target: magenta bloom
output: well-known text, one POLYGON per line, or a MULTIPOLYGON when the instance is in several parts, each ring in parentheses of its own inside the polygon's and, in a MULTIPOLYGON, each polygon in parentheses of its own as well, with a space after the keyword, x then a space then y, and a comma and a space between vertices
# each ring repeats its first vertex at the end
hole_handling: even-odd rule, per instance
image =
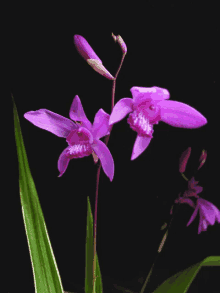
POLYGON ((220 223, 220 212, 217 207, 212 204, 212 203, 205 200, 201 198, 197 195, 198 193, 202 192, 203 188, 201 186, 197 186, 198 182, 194 180, 193 176, 189 182, 188 180, 188 188, 189 189, 184 192, 183 197, 179 197, 179 198, 175 200, 175 203, 186 203, 190 205, 191 207, 195 209, 188 223, 187 222, 187 226, 189 226, 195 218, 199 209, 200 215, 200 220, 198 229, 198 233, 199 235, 202 231, 206 231, 208 225, 214 225, 215 221, 219 221, 217 222, 220 223), (197 202, 195 205, 194 202, 188 197, 193 197, 197 198, 197 202))
POLYGON ((74 35, 74 43, 78 52, 87 62, 93 69, 102 75, 111 80, 114 80, 114 78, 106 68, 102 65, 102 61, 101 60, 94 51, 85 38, 80 35, 74 35))
POLYGON ((186 168, 187 163, 191 153, 191 147, 188 147, 187 150, 184 151, 181 156, 179 162, 179 171, 180 173, 184 173, 186 168))
POLYGON ((58 160, 58 169, 60 173, 59 177, 63 175, 66 170, 70 160, 76 158, 81 158, 85 156, 88 156, 94 152, 99 158, 104 171, 111 181, 113 180, 114 172, 114 161, 110 152, 106 145, 100 140, 100 138, 109 134, 109 127, 108 123, 110 114, 107 114, 102 108, 97 112, 94 119, 93 125, 90 123, 85 114, 79 97, 76 95, 72 103, 69 114, 71 120, 46 109, 42 109, 35 111, 30 111, 24 114, 24 117, 33 124, 38 127, 53 133, 59 137, 65 137, 68 144, 68 147, 63 150, 58 160), (72 120, 81 122, 80 125, 73 122, 72 120))
POLYGON ((188 223, 187 222, 187 226, 189 226, 195 218, 199 209, 200 217, 200 218, 198 230, 198 235, 199 233, 200 235, 201 231, 206 231, 209 224, 210 225, 214 225, 214 224, 216 220, 219 224, 220 222, 220 212, 217 207, 210 202, 201 198, 198 198, 197 200, 197 204, 195 210, 192 215, 188 223))
POLYGON ((137 132, 137 136, 132 153, 131 160, 133 160, 139 156, 148 146, 152 138, 153 129, 153 125, 162 121, 172 126, 182 128, 198 128, 206 124, 207 120, 200 112, 188 105, 177 101, 168 100, 170 96, 168 90, 155 86, 150 88, 140 87, 132 87, 130 90, 134 99, 128 98, 124 98, 118 101, 114 107, 110 116, 109 125, 111 125, 123 119, 129 113, 129 116, 127 121, 132 129, 137 132))

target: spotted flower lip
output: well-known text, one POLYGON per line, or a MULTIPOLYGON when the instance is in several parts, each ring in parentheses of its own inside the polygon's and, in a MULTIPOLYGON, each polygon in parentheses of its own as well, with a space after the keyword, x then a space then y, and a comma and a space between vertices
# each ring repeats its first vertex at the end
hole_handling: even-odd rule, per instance
POLYGON ((74 35, 74 43, 76 48, 79 53, 87 62, 93 69, 102 75, 111 80, 113 80, 115 79, 110 73, 103 65, 101 60, 94 51, 85 38, 80 35, 74 35))
POLYGON ((60 173, 59 178, 63 175, 66 170, 70 160, 74 158, 80 158, 95 153, 100 160, 103 170, 112 182, 114 174, 114 160, 107 146, 99 139, 104 136, 108 135, 110 132, 110 128, 108 123, 110 115, 106 113, 103 109, 99 109, 95 116, 93 124, 87 119, 80 100, 77 94, 73 100, 70 110, 69 115, 72 120, 71 120, 49 110, 45 109, 40 109, 36 111, 30 111, 25 113, 24 116, 29 122, 42 129, 49 131, 59 137, 65 137, 68 144, 68 147, 63 150, 58 160, 58 169, 60 173), (75 121, 79 121, 80 125, 77 123, 72 122, 75 121))
POLYGON ((134 99, 128 98, 123 98, 117 102, 112 111, 109 121, 109 125, 115 124, 124 118, 129 114, 128 120, 127 121, 132 129, 136 131, 137 135, 132 152, 131 160, 136 159, 148 146, 152 138, 153 129, 153 125, 157 124, 161 121, 175 127, 192 129, 202 127, 207 123, 207 119, 199 112, 195 109, 188 105, 177 101, 168 100, 170 95, 167 89, 154 86, 149 88, 134 86, 130 90, 134 99))

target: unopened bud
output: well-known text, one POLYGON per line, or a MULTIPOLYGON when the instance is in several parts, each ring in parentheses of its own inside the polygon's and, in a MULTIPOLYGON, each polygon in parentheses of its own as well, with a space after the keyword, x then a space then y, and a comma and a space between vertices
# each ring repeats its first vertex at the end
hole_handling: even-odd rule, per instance
POLYGON ((116 79, 109 73, 109 71, 101 64, 103 63, 98 60, 94 59, 87 59, 87 63, 97 72, 109 79, 112 80, 116 79))
POLYGON ((191 153, 191 147, 188 147, 187 150, 184 151, 181 156, 179 160, 179 171, 180 173, 184 173, 186 168, 187 163, 191 153))
POLYGON ((93 69, 102 75, 111 80, 113 80, 115 79, 102 64, 102 62, 101 60, 94 51, 85 38, 79 35, 74 35, 74 43, 78 52, 87 62, 93 69))
POLYGON ((199 159, 200 163, 200 164, 197 170, 199 170, 204 164, 206 160, 207 156, 207 151, 203 150, 202 149, 202 153, 199 159))
POLYGON ((127 47, 124 41, 120 35, 119 35, 116 37, 112 32, 112 36, 115 42, 118 42, 121 48, 123 53, 126 54, 127 52, 127 47))

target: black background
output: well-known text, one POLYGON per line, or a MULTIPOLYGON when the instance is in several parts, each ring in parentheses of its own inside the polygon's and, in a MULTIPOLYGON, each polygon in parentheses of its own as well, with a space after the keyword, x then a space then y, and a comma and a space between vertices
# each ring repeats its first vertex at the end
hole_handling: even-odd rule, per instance
MULTIPOLYGON (((78 53, 73 43, 73 35, 80 34, 87 40, 111 74, 115 75, 122 56, 119 45, 114 42, 111 33, 122 36, 127 45, 128 52, 116 83, 115 104, 120 98, 131 97, 130 88, 134 86, 150 87, 157 86, 170 90, 170 99, 188 104, 203 114, 209 120, 206 125, 197 129, 179 129, 161 122, 154 126, 153 138, 148 148, 134 161, 130 160, 136 133, 130 128, 125 119, 114 125, 108 145, 115 162, 115 173, 112 183, 101 170, 98 205, 97 250, 103 280, 104 292, 116 292, 113 283, 137 292, 141 290, 140 277, 146 278, 151 267, 164 232, 159 229, 164 222, 170 220, 169 210, 178 194, 186 189, 187 184, 178 171, 179 156, 190 145, 192 150, 185 175, 190 179, 199 165, 199 159, 202 149, 207 150, 208 156, 205 164, 194 177, 204 189, 199 195, 220 208, 219 185, 219 153, 217 149, 219 125, 218 115, 219 85, 219 30, 215 5, 196 7, 189 3, 176 4, 153 1, 128 5, 110 3, 76 5, 74 0, 72 5, 63 6, 19 5, 8 8, 5 15, 5 57, 7 67, 5 72, 7 91, 5 99, 7 110, 2 112, 7 119, 4 125, 8 125, 7 140, 4 146, 6 162, 4 169, 7 188, 4 193, 3 212, 7 214, 3 226, 7 260, 2 264, 5 269, 7 292, 34 292, 33 275, 22 215, 19 194, 17 153, 15 145, 11 93, 14 97, 18 111, 24 141, 31 171, 33 176, 61 277, 64 289, 76 292, 83 292, 85 273, 85 250, 87 199, 88 195, 94 212, 95 187, 97 166, 91 156, 72 160, 63 176, 58 178, 57 162, 60 154, 67 145, 66 140, 34 126, 23 117, 25 112, 44 108, 69 118, 69 110, 75 94, 79 96, 88 119, 92 122, 97 111, 101 108, 110 114, 112 82, 94 71, 78 53)), ((208 256, 220 254, 220 225, 209 226, 207 231, 198 235, 199 215, 188 228, 187 223, 193 211, 189 205, 182 205, 172 224, 167 241, 155 266, 147 292, 151 292, 167 278, 208 256)), ((219 267, 201 270, 190 292, 206 288, 213 292, 210 285, 218 282, 215 276, 212 280, 211 275, 219 272, 219 267)))

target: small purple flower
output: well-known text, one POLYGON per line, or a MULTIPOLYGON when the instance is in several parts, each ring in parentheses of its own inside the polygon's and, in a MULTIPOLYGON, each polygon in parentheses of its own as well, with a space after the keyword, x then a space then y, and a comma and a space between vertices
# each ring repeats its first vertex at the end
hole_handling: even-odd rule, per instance
POLYGON ((179 162, 179 171, 180 173, 184 173, 186 168, 187 163, 191 153, 191 147, 188 147, 187 150, 184 151, 181 156, 179 162))
POLYGON ((207 151, 203 150, 202 149, 202 153, 199 159, 200 163, 200 164, 197 170, 199 170, 204 164, 206 160, 207 156, 207 151))
POLYGON ((24 117, 33 124, 38 127, 53 133, 59 137, 65 137, 68 144, 68 147, 63 150, 58 160, 58 169, 60 173, 59 178, 63 175, 66 170, 70 160, 76 158, 80 158, 95 153, 100 160, 103 170, 112 182, 114 174, 114 161, 110 152, 106 145, 99 139, 104 136, 108 135, 110 132, 108 123, 110 115, 108 114, 102 109, 97 112, 94 119, 93 125, 90 123, 85 114, 79 97, 76 95, 72 103, 69 114, 71 120, 46 109, 42 109, 35 111, 30 111, 24 114, 24 117), (75 123, 72 121, 80 121, 80 125, 75 123))
POLYGON ((74 43, 78 52, 87 62, 93 69, 102 75, 111 80, 113 80, 115 79, 102 64, 102 62, 101 60, 94 51, 85 38, 80 35, 74 35, 74 43))
POLYGON ((199 198, 199 196, 197 194, 201 193, 203 191, 203 187, 202 187, 196 184, 200 183, 198 182, 200 181, 195 181, 194 178, 193 176, 188 182, 188 190, 185 191, 183 195, 183 197, 194 197, 199 198))
POLYGON ((206 231, 209 224, 210 225, 214 225, 214 224, 216 220, 219 224, 220 222, 220 212, 217 207, 210 202, 201 198, 198 198, 196 207, 188 223, 187 222, 187 226, 189 226, 195 218, 199 209, 200 217, 198 230, 198 234, 202 233, 200 232, 202 231, 206 231))
POLYGON ((188 105, 177 101, 168 101, 170 95, 168 90, 155 86, 150 88, 140 87, 132 87, 130 90, 134 99, 128 98, 124 98, 118 101, 114 107, 110 116, 109 124, 111 125, 123 119, 128 113, 129 116, 127 121, 132 129, 137 132, 137 137, 133 149, 131 159, 132 160, 138 157, 148 146, 152 138, 153 129, 153 125, 162 121, 172 126, 182 128, 198 128, 206 124, 207 120, 200 112, 188 105))
POLYGON ((214 225, 215 221, 219 221, 217 222, 220 223, 220 211, 210 202, 203 199, 197 195, 198 193, 202 192, 203 188, 201 186, 197 186, 198 182, 194 180, 193 176, 189 182, 188 180, 188 190, 184 192, 183 197, 179 197, 179 198, 175 200, 175 203, 186 203, 190 205, 191 207, 195 209, 188 223, 187 222, 187 226, 189 226, 195 218, 197 214, 197 213, 199 209, 200 215, 200 220, 198 230, 198 235, 199 233, 200 235, 201 231, 206 231, 208 225, 214 225), (197 203, 195 204, 192 199, 188 198, 190 197, 194 197, 197 199, 197 203))

